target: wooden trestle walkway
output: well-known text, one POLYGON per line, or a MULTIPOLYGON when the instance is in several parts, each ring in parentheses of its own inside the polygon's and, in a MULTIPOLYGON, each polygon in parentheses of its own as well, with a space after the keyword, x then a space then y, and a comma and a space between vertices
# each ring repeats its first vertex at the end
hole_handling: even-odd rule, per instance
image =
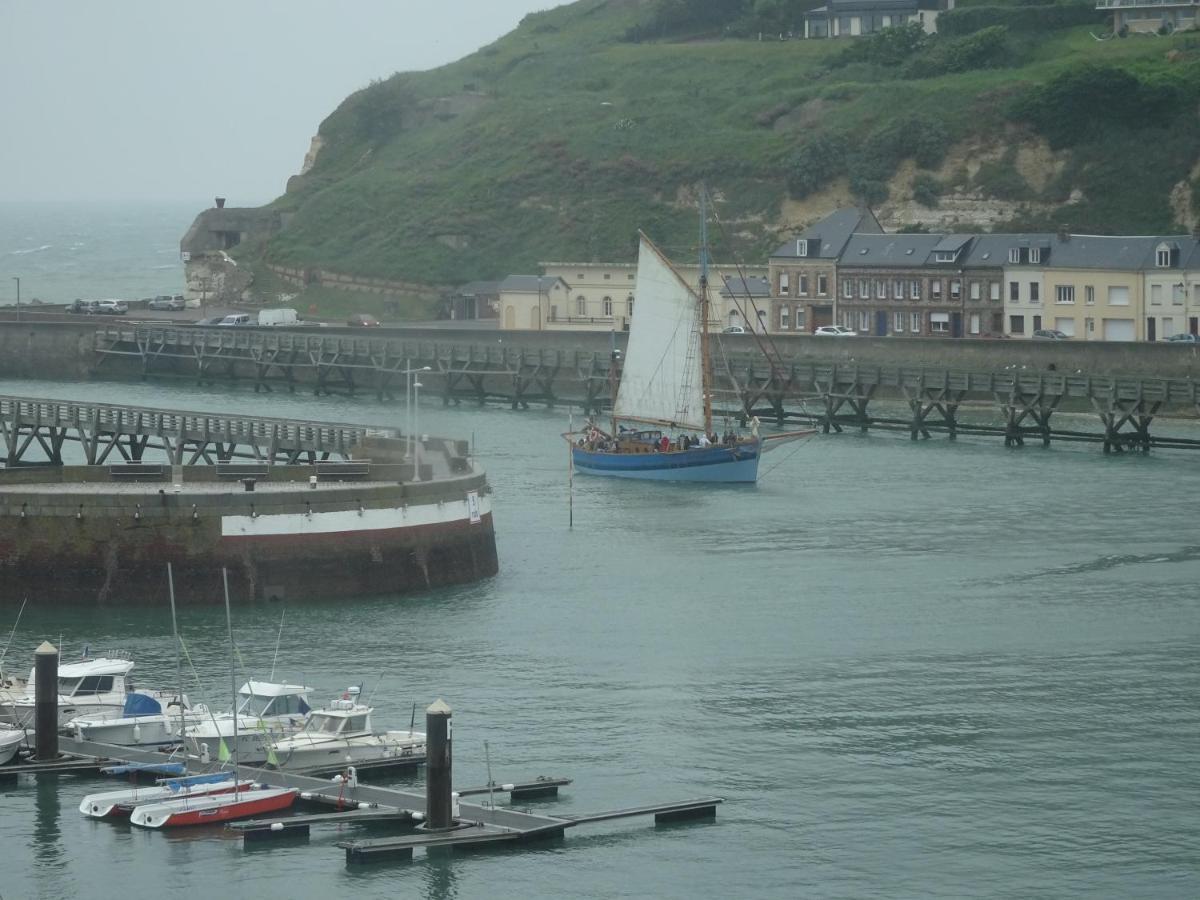
MULTIPOLYGON (((999 436, 1007 446, 1023 446, 1026 441, 1084 441, 1102 444, 1106 452, 1160 448, 1200 449, 1200 439, 1151 434, 1150 425, 1162 413, 1194 415, 1200 410, 1200 381, 1018 370, 962 371, 945 368, 840 364, 779 357, 769 363, 760 353, 737 350, 718 353, 714 398, 720 415, 742 419, 755 416, 782 426, 795 421, 815 423, 826 433, 877 428, 908 431, 913 440, 937 433, 999 436), (1052 416, 1065 409, 1095 413, 1101 426, 1095 432, 1056 426, 1052 416), (1000 416, 984 423, 965 421, 959 414, 964 403, 977 407, 982 400, 1000 416), (873 414, 869 405, 879 399, 902 400, 909 415, 873 414)), ((515 409, 537 404, 581 406, 585 414, 600 414, 611 405, 610 351, 519 347, 520 335, 494 344, 408 336, 366 336, 266 330, 208 329, 173 326, 110 325, 95 332, 94 349, 101 361, 117 357, 137 360, 143 375, 168 374, 191 376, 204 383, 220 378, 251 379, 257 390, 294 389, 305 384, 319 394, 368 392, 380 399, 392 399, 408 368, 428 366, 440 379, 443 404, 503 402, 515 409)))
POLYGON ((51 464, 62 464, 62 446, 67 440, 80 444, 89 465, 103 465, 114 453, 125 462, 140 462, 147 447, 164 450, 173 465, 209 464, 240 458, 264 462, 297 463, 349 458, 350 451, 367 436, 394 433, 384 429, 270 418, 171 411, 104 403, 86 403, 0 395, 0 438, 5 465, 18 465, 35 444, 51 464))

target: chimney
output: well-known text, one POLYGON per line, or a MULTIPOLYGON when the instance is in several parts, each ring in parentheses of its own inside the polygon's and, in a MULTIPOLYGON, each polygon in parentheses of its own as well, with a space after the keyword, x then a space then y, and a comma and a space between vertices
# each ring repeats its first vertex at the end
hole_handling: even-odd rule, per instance
POLYGON ((1064 243, 1070 240, 1069 226, 1063 224, 1058 226, 1057 235, 1059 241, 1064 243))
POLYGON ((225 205, 226 198, 222 197, 216 197, 215 199, 216 209, 223 209, 225 205))

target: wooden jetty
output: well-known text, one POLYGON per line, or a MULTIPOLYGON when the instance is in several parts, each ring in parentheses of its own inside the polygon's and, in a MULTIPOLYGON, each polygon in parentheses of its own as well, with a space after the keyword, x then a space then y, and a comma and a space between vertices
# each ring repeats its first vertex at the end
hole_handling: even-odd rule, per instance
MULTIPOLYGON (((753 415, 781 426, 798 421, 816 423, 824 433, 877 429, 907 431, 914 441, 940 432, 953 440, 962 434, 1001 437, 1008 447, 1022 447, 1028 439, 1048 446, 1052 441, 1093 442, 1110 452, 1200 448, 1200 440, 1151 432, 1155 418, 1167 414, 1194 416, 1200 413, 1200 379, 1066 372, 1012 365, 990 369, 814 361, 806 346, 787 344, 767 359, 757 350, 730 342, 715 373, 714 399, 720 415, 746 420, 753 415), (1096 430, 1059 426, 1055 413, 1080 410, 1095 416, 1096 430), (1001 421, 974 422, 962 417, 963 407, 982 405, 1001 421), (907 415, 874 412, 882 399, 899 400, 907 407, 907 415)), ((450 338, 445 334, 368 336, 264 329, 248 330, 113 324, 96 330, 92 348, 100 364, 117 357, 136 361, 143 375, 174 374, 210 381, 220 377, 253 381, 256 390, 294 389, 306 383, 317 393, 372 393, 380 399, 393 398, 396 380, 408 366, 427 367, 439 379, 443 404, 502 403, 519 410, 534 404, 580 406, 585 415, 603 413, 611 399, 613 353, 587 340, 572 348, 569 334, 558 347, 522 344, 522 335, 502 335, 493 342, 450 338)), ((832 359, 849 354, 830 351, 832 359)), ((1022 346, 1011 354, 1029 353, 1022 346)))

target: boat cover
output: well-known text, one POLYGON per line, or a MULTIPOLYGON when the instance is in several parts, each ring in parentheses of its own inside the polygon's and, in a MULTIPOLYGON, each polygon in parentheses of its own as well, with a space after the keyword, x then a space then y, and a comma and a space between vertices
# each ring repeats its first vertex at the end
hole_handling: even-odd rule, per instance
POLYGON ((204 774, 164 780, 160 783, 174 792, 191 785, 216 783, 233 778, 233 773, 219 772, 221 773, 204 774))
POLYGON ((112 766, 101 769, 102 774, 109 775, 120 775, 141 772, 154 773, 168 775, 183 775, 186 771, 186 765, 181 762, 167 762, 163 763, 134 763, 112 766))
POLYGON ((126 695, 123 710, 123 717, 130 717, 156 715, 163 713, 163 708, 160 702, 153 697, 141 693, 131 692, 126 695))

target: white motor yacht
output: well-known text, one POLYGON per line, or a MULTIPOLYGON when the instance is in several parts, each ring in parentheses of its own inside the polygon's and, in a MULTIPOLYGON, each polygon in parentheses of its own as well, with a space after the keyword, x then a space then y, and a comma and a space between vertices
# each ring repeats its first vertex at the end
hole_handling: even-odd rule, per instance
MULTIPOLYGON (((84 659, 77 662, 60 665, 58 669, 58 710, 60 726, 78 716, 119 716, 124 706, 128 686, 128 676, 135 664, 124 653, 111 656, 84 659)), ((0 702, 0 719, 19 725, 30 725, 33 721, 35 696, 33 670, 21 693, 16 693, 0 702)))
POLYGON ((423 760, 426 752, 426 735, 412 730, 375 732, 371 723, 372 708, 357 702, 358 688, 352 687, 328 707, 311 711, 302 730, 273 744, 275 763, 280 769, 304 769, 330 765, 412 759, 423 760))
MULTIPOLYGON (((294 733, 303 727, 305 719, 311 708, 307 700, 309 689, 304 686, 269 682, 249 681, 240 688, 237 715, 238 744, 236 750, 240 763, 266 761, 269 743, 294 733)), ((231 713, 209 715, 184 729, 184 744, 188 751, 205 754, 214 761, 220 758, 220 743, 224 743, 231 757, 235 751, 233 744, 234 720, 231 713)))
POLYGON ((183 695, 181 716, 179 694, 137 689, 126 694, 124 707, 118 716, 101 715, 77 717, 66 723, 66 728, 73 730, 77 739, 124 746, 165 746, 178 743, 181 720, 184 727, 196 725, 208 719, 209 711, 202 705, 190 708, 187 695, 183 695))
POLYGON ((25 734, 23 729, 6 725, 0 723, 0 765, 5 765, 14 759, 25 738, 25 734))

